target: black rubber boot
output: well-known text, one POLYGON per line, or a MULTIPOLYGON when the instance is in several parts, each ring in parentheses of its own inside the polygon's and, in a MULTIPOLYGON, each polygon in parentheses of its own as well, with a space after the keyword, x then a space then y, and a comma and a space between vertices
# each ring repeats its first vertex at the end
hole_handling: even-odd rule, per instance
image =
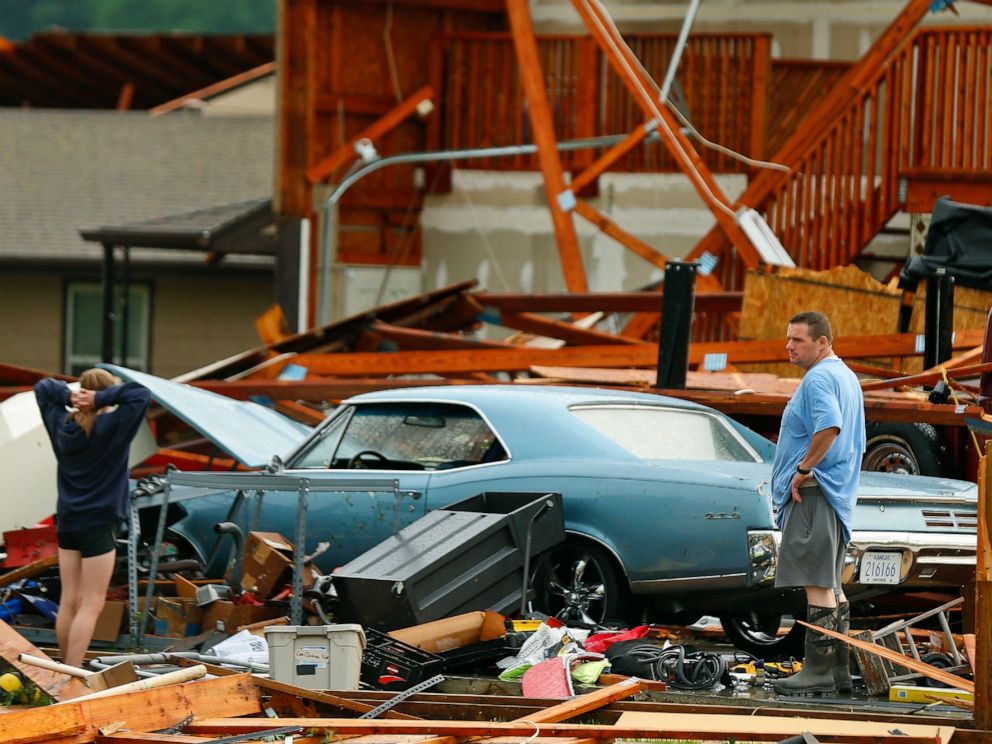
MULTIPOLYGON (((834 682, 838 693, 845 694, 850 694, 854 688, 850 672, 850 647, 842 642, 836 642, 836 648, 833 669, 834 682)), ((850 628, 850 604, 846 601, 838 604, 836 621, 838 633, 847 636, 850 628)))
MULTIPOLYGON (((836 695, 833 670, 835 659, 836 640, 807 628, 805 644, 805 656, 802 669, 796 675, 774 682, 774 688, 777 693, 784 695, 836 695)), ((837 618, 837 609, 809 605, 806 619, 810 624, 830 630, 836 630, 837 618)))

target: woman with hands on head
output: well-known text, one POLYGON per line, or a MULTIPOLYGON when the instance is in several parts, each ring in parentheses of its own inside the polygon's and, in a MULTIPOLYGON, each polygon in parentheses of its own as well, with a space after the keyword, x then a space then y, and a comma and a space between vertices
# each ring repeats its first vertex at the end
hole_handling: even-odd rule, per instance
POLYGON ((35 387, 36 399, 58 463, 57 485, 58 493, 56 517, 61 595, 56 625, 56 635, 63 661, 69 665, 80 666, 91 640, 96 621, 103 607, 116 560, 116 530, 128 511, 128 460, 130 444, 142 421, 150 399, 149 389, 132 382, 122 384, 105 369, 89 369, 80 376, 80 389, 72 392, 65 382, 49 378, 39 381, 35 387))

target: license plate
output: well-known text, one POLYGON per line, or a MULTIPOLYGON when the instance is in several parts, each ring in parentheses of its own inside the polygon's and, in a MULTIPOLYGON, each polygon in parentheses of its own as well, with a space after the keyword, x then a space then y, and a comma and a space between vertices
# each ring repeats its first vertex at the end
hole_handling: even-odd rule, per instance
POLYGON ((894 552, 882 552, 866 551, 862 557, 860 567, 859 584, 899 584, 902 560, 902 554, 894 552))

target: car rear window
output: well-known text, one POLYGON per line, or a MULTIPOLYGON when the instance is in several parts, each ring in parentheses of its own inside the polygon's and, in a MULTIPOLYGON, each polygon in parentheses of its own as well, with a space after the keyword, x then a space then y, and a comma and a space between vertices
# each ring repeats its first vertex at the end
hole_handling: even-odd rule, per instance
POLYGON ((745 443, 718 417, 707 412, 648 406, 576 406, 571 409, 573 414, 611 440, 633 454, 644 459, 672 459, 714 461, 722 460, 752 462, 760 461, 760 457, 745 443))

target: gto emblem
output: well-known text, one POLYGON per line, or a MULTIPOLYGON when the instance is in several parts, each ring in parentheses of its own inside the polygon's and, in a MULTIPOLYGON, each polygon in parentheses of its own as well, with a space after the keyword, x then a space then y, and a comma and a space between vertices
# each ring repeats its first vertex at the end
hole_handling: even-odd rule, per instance
POLYGON ((738 520, 743 518, 739 512, 734 511, 729 514, 725 512, 717 513, 706 513, 703 518, 709 520, 726 519, 734 519, 738 520))

